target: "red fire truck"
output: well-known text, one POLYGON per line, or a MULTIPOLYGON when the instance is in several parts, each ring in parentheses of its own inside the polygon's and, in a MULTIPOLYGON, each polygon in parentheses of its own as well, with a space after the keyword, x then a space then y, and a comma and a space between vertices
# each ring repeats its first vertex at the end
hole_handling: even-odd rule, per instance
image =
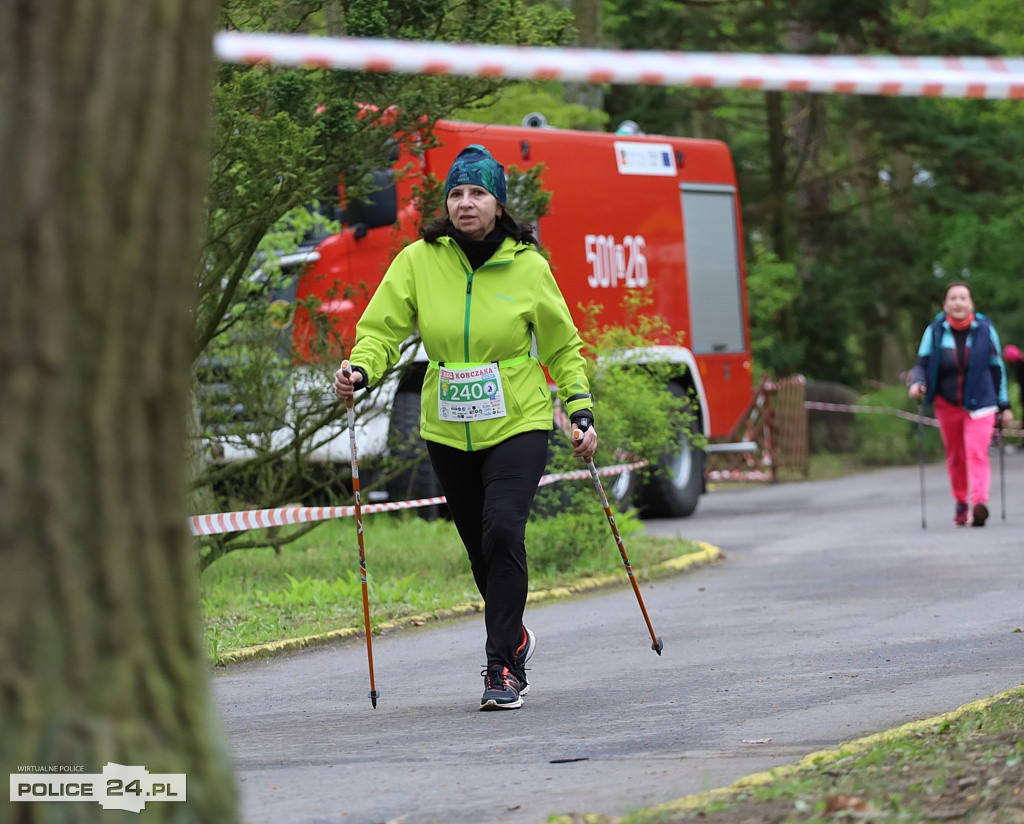
MULTIPOLYGON (((582 325, 580 305, 600 304, 602 326, 624 323, 623 295, 640 290, 650 299, 649 309, 682 336, 658 341, 645 356, 676 365, 675 376, 666 389, 680 395, 691 393, 699 402, 698 428, 706 438, 722 438, 730 434, 753 397, 740 211, 735 174, 728 146, 716 141, 626 133, 598 133, 548 128, 541 115, 529 115, 519 127, 440 121, 433 131, 440 145, 412 154, 408 143, 399 147, 394 169, 413 169, 397 177, 388 169, 379 174, 380 189, 367 204, 348 204, 343 231, 320 241, 314 250, 291 256, 283 265, 304 269, 296 282, 298 299, 319 297, 321 309, 343 336, 350 333, 372 290, 401 244, 415 237, 420 220, 412 190, 429 173, 441 181, 458 152, 471 143, 483 143, 502 164, 526 170, 543 163, 542 184, 552 194, 548 214, 539 220, 539 241, 550 251, 554 274, 578 323, 582 325)), ((704 488, 704 451, 691 446, 688 431, 669 435, 660 467, 639 492, 644 516, 680 517, 692 513, 704 488)), ((401 379, 374 393, 377 410, 360 429, 360 455, 378 454, 415 432, 419 417, 419 391, 426 359, 412 351, 401 379)), ((440 494, 427 461, 419 469, 387 488, 391 499, 420 498, 440 494)), ((317 450, 313 460, 347 462, 347 434, 341 431, 317 450)), ((308 353, 311 320, 300 312, 295 316, 292 340, 297 352, 308 353)), ((620 478, 614 493, 630 489, 630 478, 620 478)))

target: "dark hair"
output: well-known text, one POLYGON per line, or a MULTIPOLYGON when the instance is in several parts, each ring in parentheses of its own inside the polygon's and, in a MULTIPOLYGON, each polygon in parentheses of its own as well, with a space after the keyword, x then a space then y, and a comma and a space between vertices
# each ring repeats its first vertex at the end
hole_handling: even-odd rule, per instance
POLYGON ((958 280, 950 283, 947 285, 943 295, 943 300, 945 300, 950 290, 955 287, 963 287, 967 289, 970 298, 973 300, 973 293, 971 287, 966 282, 958 280))
MULTIPOLYGON (((538 246, 538 240, 530 223, 517 221, 504 206, 501 215, 497 220, 496 225, 501 227, 514 240, 538 246)), ((433 221, 421 228, 420 235, 427 243, 434 243, 442 236, 449 234, 449 230, 454 226, 444 206, 441 211, 433 221)))

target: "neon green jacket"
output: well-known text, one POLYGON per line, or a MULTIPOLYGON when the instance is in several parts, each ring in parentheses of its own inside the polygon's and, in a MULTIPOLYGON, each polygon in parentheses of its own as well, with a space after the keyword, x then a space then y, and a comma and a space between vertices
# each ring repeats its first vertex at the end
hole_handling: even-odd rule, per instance
POLYGON ((541 362, 556 383, 565 414, 592 409, 580 337, 546 260, 530 245, 506 237, 492 257, 474 272, 463 252, 452 238, 443 236, 432 244, 421 239, 404 248, 394 259, 356 326, 356 343, 350 355, 351 364, 364 368, 371 387, 398 361, 400 344, 419 326, 422 343, 431 362, 424 380, 421 398, 420 435, 425 439, 468 451, 488 448, 520 432, 553 428, 553 401, 541 362), (438 413, 438 363, 463 366, 498 362, 508 414, 504 417, 470 422, 440 421, 438 413), (536 359, 528 356, 536 338, 536 359))

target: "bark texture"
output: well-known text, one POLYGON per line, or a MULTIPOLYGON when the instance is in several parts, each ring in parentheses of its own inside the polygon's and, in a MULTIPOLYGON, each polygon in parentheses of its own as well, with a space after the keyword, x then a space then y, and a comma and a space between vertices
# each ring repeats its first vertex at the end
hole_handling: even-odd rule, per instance
MULTIPOLYGON (((206 174, 214 4, 205 0, 136 0, 98 3, 75 0, 6 0, 0 10, 0 287, 0 776, 26 766, 82 766, 85 773, 100 773, 107 762, 144 766, 152 773, 187 773, 186 803, 149 803, 141 817, 148 821, 229 822, 234 820, 234 791, 218 723, 214 716, 200 639, 194 552, 185 524, 185 445, 192 293, 206 174)), ((104 810, 96 802, 0 804, 0 821, 139 821, 139 814, 104 810)))
MULTIPOLYGON (((578 45, 583 48, 599 48, 601 44, 601 8, 599 0, 564 0, 565 4, 573 13, 578 35, 578 45)), ((602 108, 604 100, 604 91, 601 85, 581 82, 565 82, 563 86, 563 99, 567 102, 586 106, 595 109, 602 108)))

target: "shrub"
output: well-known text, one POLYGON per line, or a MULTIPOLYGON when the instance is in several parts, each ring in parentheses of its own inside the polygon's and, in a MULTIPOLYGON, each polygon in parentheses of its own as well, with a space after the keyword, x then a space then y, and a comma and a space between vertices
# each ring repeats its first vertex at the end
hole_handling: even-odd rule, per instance
MULTIPOLYGON (((584 575, 607 571, 611 563, 620 556, 610 528, 593 489, 583 489, 583 482, 577 482, 571 494, 576 505, 573 512, 566 511, 551 517, 532 519, 527 526, 527 550, 532 572, 549 575, 571 571, 584 575)), ((624 542, 643 527, 634 511, 615 514, 616 525, 624 542)))
MULTIPOLYGON (((912 464, 920 459, 920 441, 917 423, 892 414, 872 412, 866 412, 855 415, 853 430, 853 439, 858 458, 867 466, 886 466, 912 464)), ((860 404, 917 413, 917 404, 908 397, 906 389, 901 386, 874 390, 861 398, 860 404)), ((931 461, 940 458, 943 453, 941 437, 936 427, 925 424, 923 428, 925 460, 931 461)), ((930 415, 932 410, 926 409, 925 414, 930 415)))

